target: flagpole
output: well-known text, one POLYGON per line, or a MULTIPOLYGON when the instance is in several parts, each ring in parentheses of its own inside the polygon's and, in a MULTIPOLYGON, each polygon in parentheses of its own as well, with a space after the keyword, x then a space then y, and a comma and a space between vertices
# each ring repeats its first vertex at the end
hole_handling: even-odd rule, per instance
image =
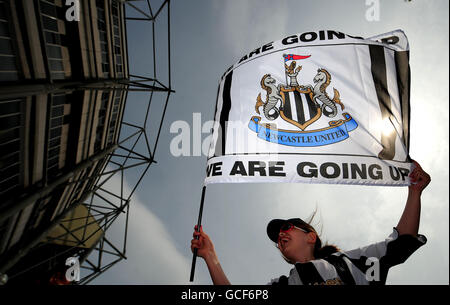
MULTIPOLYGON (((206 190, 206 185, 204 185, 202 189, 202 192, 200 206, 198 220, 196 230, 198 232, 200 232, 201 221, 202 217, 204 203, 204 199, 206 190)), ((193 256, 191 268, 190 278, 190 282, 193 282, 194 278, 195 269, 197 254, 198 250, 196 247, 193 252, 193 256)), ((196 236, 197 241, 198 240, 200 236, 196 236)))
MULTIPOLYGON (((284 64, 283 63, 283 68, 285 69, 285 65, 286 61, 285 56, 287 54, 284 54, 282 55, 284 64)), ((285 70, 285 74, 286 86, 289 86, 287 77, 287 73, 286 70, 285 70)))

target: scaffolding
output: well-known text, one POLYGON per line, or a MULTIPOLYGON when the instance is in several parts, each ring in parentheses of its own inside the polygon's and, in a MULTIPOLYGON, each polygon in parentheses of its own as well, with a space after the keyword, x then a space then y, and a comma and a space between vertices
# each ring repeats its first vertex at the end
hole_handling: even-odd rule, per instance
MULTIPOLYGON (((138 105, 133 103, 132 107, 143 107, 144 120, 134 121, 122 118, 119 137, 117 142, 79 164, 70 172, 63 175, 56 181, 20 201, 0 209, 0 216, 5 219, 36 200, 43 200, 55 190, 63 185, 86 183, 91 186, 78 200, 67 205, 63 213, 45 228, 16 247, 15 255, 0 263, 0 275, 7 274, 10 281, 22 277, 44 265, 53 271, 59 268, 64 272, 60 265, 69 256, 79 258, 82 276, 79 281, 65 284, 87 284, 126 257, 126 251, 130 205, 131 199, 150 167, 155 162, 155 155, 170 95, 174 92, 171 85, 170 38, 170 0, 165 0, 155 8, 148 0, 135 1, 121 0, 120 4, 125 6, 125 29, 130 22, 139 22, 152 27, 149 33, 152 44, 151 55, 147 59, 151 60, 153 67, 150 75, 129 74, 129 78, 106 81, 97 81, 78 83, 34 84, 28 87, 28 94, 48 92, 54 93, 60 90, 80 90, 125 91, 125 112, 129 106, 128 95, 137 92, 145 94, 147 103, 138 105), (157 54, 158 45, 156 41, 155 25, 165 13, 167 17, 166 49, 165 58, 161 58, 157 54), (50 245, 56 245, 57 251, 52 248, 51 255, 30 265, 17 268, 17 262, 26 256, 50 245), (150 119, 151 107, 157 95, 162 103, 156 130, 150 138, 150 119), (115 223, 123 228, 119 244, 109 236, 109 229, 115 223), (163 81, 159 75, 164 61, 167 65, 167 80, 163 81), (76 178, 76 173, 83 170, 88 171, 86 175, 76 178), (115 179, 121 183, 119 188, 110 182, 115 179), (127 178, 132 168, 132 179, 127 178)), ((9 86, 3 95, 13 97, 24 92, 22 86, 9 86)), ((128 51, 128 40, 125 45, 128 51)), ((60 276, 60 282, 65 280, 60 276)))

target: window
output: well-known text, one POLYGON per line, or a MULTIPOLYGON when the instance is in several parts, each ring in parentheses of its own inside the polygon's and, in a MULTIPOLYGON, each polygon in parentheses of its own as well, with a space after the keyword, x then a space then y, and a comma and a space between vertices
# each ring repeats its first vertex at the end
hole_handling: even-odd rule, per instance
POLYGON ((62 116, 64 112, 64 106, 59 106, 55 107, 55 104, 53 108, 52 106, 52 117, 58 116, 62 116))
POLYGON ((51 98, 50 121, 50 126, 47 149, 47 176, 49 180, 57 175, 59 171, 59 155, 61 148, 60 149, 61 142, 62 126, 64 123, 64 105, 67 100, 66 95, 52 95, 51 98))
POLYGON ((49 64, 51 71, 59 71, 63 72, 64 70, 62 60, 49 60, 49 64))
POLYGON ((59 145, 61 141, 61 138, 59 137, 55 137, 57 138, 54 138, 50 140, 49 141, 49 147, 50 149, 54 147, 59 145))
POLYGON ((6 12, 7 8, 5 3, 4 2, 0 2, 0 19, 6 19, 6 12))
POLYGON ((106 114, 110 93, 108 92, 103 92, 101 98, 101 107, 100 107, 98 123, 96 133, 96 137, 94 146, 94 150, 97 152, 101 149, 103 134, 105 124, 106 120, 106 114))
POLYGON ((40 5, 41 13, 51 16, 57 17, 56 16, 56 11, 55 6, 43 1, 40 1, 40 5))
POLYGON ((65 73, 63 72, 51 72, 51 75, 53 79, 58 79, 56 80, 65 79, 65 73))
POLYGON ((120 36, 119 19, 119 10, 118 5, 116 1, 112 1, 113 29, 113 41, 114 47, 115 61, 115 65, 118 78, 123 76, 123 66, 121 52, 121 40, 120 36))
POLYGON ((10 192, 18 188, 20 182, 19 177, 19 175, 15 175, 15 176, 10 177, 5 180, 2 180, 0 183, 0 194, 4 195, 5 194, 10 192))
POLYGON ((14 139, 9 141, 5 143, 0 144, 1 150, 2 150, 2 154, 7 155, 13 154, 19 151, 20 151, 20 138, 16 139, 14 139))
POLYGON ((101 60, 102 70, 104 77, 108 77, 109 75, 110 64, 109 62, 108 41, 106 31, 105 5, 104 0, 96 0, 97 10, 97 26, 99 33, 101 53, 101 60))
POLYGON ((0 172, 0 195, 4 195, 17 189, 20 185, 21 173, 20 169, 21 149, 21 134, 23 131, 22 114, 22 110, 24 99, 12 100, 0 101, 0 172))
POLYGON ((0 37, 0 81, 11 81, 19 79, 19 73, 16 58, 14 54, 13 49, 12 40, 9 38, 0 37))
POLYGON ((63 122, 63 118, 61 117, 57 117, 59 118, 53 118, 51 121, 51 128, 59 126, 61 126, 63 122))
POLYGON ((5 71, 12 71, 17 69, 15 58, 16 57, 10 56, 1 56, 0 59, 0 70, 5 71))
POLYGON ((18 113, 20 112, 20 103, 17 102, 17 100, 12 100, 14 101, 0 101, 0 115, 4 115, 18 113))
POLYGON ((65 95, 54 95, 52 98, 52 106, 60 105, 65 104, 67 100, 65 95))
POLYGON ((9 27, 7 21, 1 20, 0 18, 0 36, 5 37, 10 37, 9 27))
POLYGON ((58 32, 58 23, 56 19, 55 18, 51 18, 47 16, 43 15, 42 18, 43 23, 44 27, 44 30, 48 30, 56 32, 58 32))
MULTIPOLYGON (((46 42, 50 44, 61 45, 61 36, 60 34, 51 32, 45 31, 45 36, 46 42)), ((50 47, 47 47, 47 51, 49 48, 50 47)))
POLYGON ((0 53, 2 54, 9 55, 13 55, 12 46, 11 44, 11 40, 7 38, 0 38, 0 53))
POLYGON ((18 128, 14 128, 12 129, 2 130, 0 134, 0 143, 6 143, 14 140, 20 137, 20 133, 18 128))
POLYGON ((112 143, 113 141, 113 137, 116 131, 116 123, 118 116, 119 108, 121 99, 121 95, 120 93, 114 98, 114 102, 112 110, 108 133, 108 143, 112 143))
POLYGON ((10 28, 9 15, 9 7, 7 2, 0 1, 0 81, 14 81, 19 79, 21 75, 14 48, 15 41, 13 39, 13 28, 10 28))
POLYGON ((2 156, 1 158, 0 165, 4 165, 18 163, 20 159, 20 156, 19 152, 17 152, 12 154, 11 154, 7 156, 2 156))
POLYGON ((54 1, 40 0, 39 3, 40 11, 42 19, 44 31, 44 34, 46 45, 47 56, 49 60, 48 62, 51 76, 54 79, 65 79, 66 75, 63 64, 62 47, 67 47, 64 43, 63 35, 59 33, 58 20, 59 20, 58 15, 57 8, 55 5, 54 1))
POLYGON ((62 59, 61 47, 59 46, 57 46, 47 45, 47 50, 48 54, 47 54, 49 58, 62 59))
POLYGON ((10 71, 6 72, 4 71, 0 71, 0 81, 10 81, 17 80, 19 79, 19 75, 18 73, 14 71, 10 71))
POLYGON ((56 128, 52 128, 50 131, 50 138, 54 138, 60 136, 61 136, 62 132, 62 128, 60 127, 56 128))
POLYGON ((59 153, 60 149, 60 147, 58 146, 54 148, 49 150, 49 152, 48 157, 50 158, 57 157, 59 153))

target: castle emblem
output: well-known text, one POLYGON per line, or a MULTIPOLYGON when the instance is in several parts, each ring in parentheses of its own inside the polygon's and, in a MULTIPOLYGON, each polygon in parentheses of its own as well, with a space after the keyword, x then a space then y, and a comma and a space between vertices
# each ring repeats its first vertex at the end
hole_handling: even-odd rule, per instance
POLYGON ((286 80, 286 84, 276 84, 276 80, 269 74, 265 74, 261 79, 260 84, 265 93, 265 98, 259 93, 256 99, 255 112, 259 115, 263 115, 268 122, 264 123, 261 116, 253 116, 250 121, 249 128, 258 134, 258 137, 270 142, 291 146, 321 146, 343 141, 349 136, 349 132, 357 128, 358 124, 354 120, 349 113, 343 111, 345 107, 341 100, 340 93, 337 89, 333 87, 333 97, 328 96, 327 89, 332 79, 331 75, 325 68, 319 68, 313 79, 314 85, 299 85, 297 77, 303 66, 297 66, 296 60, 310 58, 306 56, 291 54, 283 55, 285 61, 284 65, 286 80), (280 118, 293 126, 293 130, 277 129, 276 123, 280 118), (312 129, 313 125, 323 116, 330 119, 327 126, 317 126, 319 129, 312 129), (336 119, 340 111, 343 119, 336 119), (285 63, 291 61, 289 65, 285 63))

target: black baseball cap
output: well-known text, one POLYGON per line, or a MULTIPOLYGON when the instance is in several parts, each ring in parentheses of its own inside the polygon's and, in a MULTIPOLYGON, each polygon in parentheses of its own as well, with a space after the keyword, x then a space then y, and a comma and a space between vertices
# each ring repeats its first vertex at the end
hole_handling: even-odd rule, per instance
POLYGON ((267 226, 267 234, 270 239, 274 242, 277 243, 280 230, 280 229, 285 223, 289 223, 293 224, 293 225, 306 230, 309 232, 315 232, 314 228, 310 225, 301 219, 299 218, 292 218, 290 219, 274 219, 269 222, 267 226))

